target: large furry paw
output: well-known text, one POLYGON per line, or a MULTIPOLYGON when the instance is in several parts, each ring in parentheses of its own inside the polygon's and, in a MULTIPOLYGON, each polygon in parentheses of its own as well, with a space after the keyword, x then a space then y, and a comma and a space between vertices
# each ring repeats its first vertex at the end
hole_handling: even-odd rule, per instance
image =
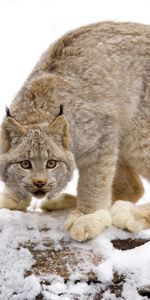
POLYGON ((119 228, 126 229, 132 232, 137 232, 141 230, 150 226, 150 221, 148 225, 148 223, 146 219, 146 209, 145 211, 145 215, 143 212, 142 214, 143 208, 141 212, 140 211, 141 207, 134 204, 130 202, 119 200, 121 201, 116 201, 116 203, 111 207, 110 211, 112 219, 112 224, 119 228))
POLYGON ((9 194, 5 193, 0 193, 0 209, 5 208, 13 210, 18 210, 25 211, 28 206, 29 206, 30 202, 30 199, 29 201, 27 200, 20 200, 17 202, 14 201, 9 194))
POLYGON ((77 197, 69 194, 63 194, 55 198, 51 199, 47 199, 47 198, 43 200, 41 205, 40 208, 44 210, 59 210, 71 208, 75 207, 76 203, 76 201, 77 197))
POLYGON ((85 215, 78 211, 73 211, 69 216, 65 223, 65 228, 70 231, 70 234, 72 238, 78 241, 84 241, 95 237, 101 233, 105 228, 111 226, 111 217, 108 211, 103 209, 99 210, 94 213, 85 215))

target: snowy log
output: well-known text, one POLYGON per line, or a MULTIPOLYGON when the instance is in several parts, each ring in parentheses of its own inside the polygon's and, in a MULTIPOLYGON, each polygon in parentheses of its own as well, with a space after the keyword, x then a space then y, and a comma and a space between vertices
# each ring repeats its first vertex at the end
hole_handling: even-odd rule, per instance
POLYGON ((63 225, 68 212, 56 212, 48 213, 11 211, 3 208, 0 213, 0 299, 24 299, 28 300, 33 299, 68 299, 88 299, 96 300, 99 299, 112 299, 113 295, 122 299, 137 299, 134 297, 144 297, 150 295, 149 283, 150 273, 149 269, 150 263, 150 229, 138 234, 133 234, 114 228, 107 229, 101 236, 89 242, 81 243, 72 240, 69 235, 65 230, 63 225))

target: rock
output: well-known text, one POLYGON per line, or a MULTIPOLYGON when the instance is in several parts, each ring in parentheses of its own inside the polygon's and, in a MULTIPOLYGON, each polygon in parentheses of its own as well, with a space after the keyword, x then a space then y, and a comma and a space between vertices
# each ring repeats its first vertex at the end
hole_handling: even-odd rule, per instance
MULTIPOLYGON (((117 236, 123 232, 113 228, 108 229, 110 238, 106 239, 107 235, 96 241, 80 243, 72 240, 64 228, 63 224, 69 212, 34 213, 28 212, 27 213, 16 211, 0 210, 0 237, 2 242, 0 244, 0 252, 3 256, 0 261, 0 299, 13 299, 14 295, 18 295, 18 285, 20 288, 19 293, 24 294, 28 293, 28 285, 30 281, 36 284, 36 291, 33 286, 32 292, 36 295, 29 299, 38 300, 66 299, 81 300, 92 300, 109 299, 109 295, 114 295, 118 298, 122 299, 122 292, 124 284, 126 280, 125 275, 114 273, 112 282, 107 283, 103 283, 98 280, 95 270, 99 265, 107 259, 107 254, 113 251, 112 247, 125 251, 140 246, 150 240, 132 238, 132 234, 125 233, 126 239, 115 239, 110 241, 112 235, 117 236), (9 287, 10 289, 9 293, 9 298, 6 295, 9 287), (103 246, 103 258, 100 251, 103 246), (15 281, 12 280, 13 277, 9 274, 13 274, 15 281), (11 268, 11 273, 7 266, 11 268), (18 274, 14 272, 18 269, 18 274), (5 260, 5 252, 7 255, 5 260)), ((150 298, 150 286, 146 286, 137 288, 139 295, 150 298)), ((21 298, 15 299, 28 300, 28 296, 21 298)))
POLYGON ((86 268, 85 270, 84 267, 87 261, 93 265, 97 266, 101 262, 101 257, 94 253, 94 251, 88 250, 82 246, 82 248, 74 245, 71 241, 67 243, 64 241, 60 241, 61 249, 55 248, 53 241, 45 240, 43 243, 43 249, 41 250, 38 248, 36 243, 31 242, 25 243, 27 244, 21 246, 28 249, 32 253, 34 260, 35 258, 35 263, 32 267, 30 271, 29 271, 24 275, 28 276, 32 274, 38 275, 41 279, 49 274, 61 276, 65 281, 69 280, 72 273, 78 272, 78 276, 77 280, 83 280, 97 282, 96 275, 92 272, 86 272, 86 268))
MULTIPOLYGON (((70 275, 74 272, 78 272, 78 277, 74 282, 76 283, 85 281, 89 285, 101 285, 96 276, 93 272, 86 273, 86 270, 82 269, 82 265, 83 267, 85 262, 89 261, 96 266, 101 262, 102 258, 94 253, 94 251, 88 250, 82 244, 82 248, 74 245, 74 242, 67 242, 61 241, 61 249, 56 249, 52 241, 44 241, 43 244, 45 250, 41 250, 37 249, 37 245, 30 242, 23 246, 27 248, 32 254, 36 262, 32 267, 30 271, 26 273, 25 277, 34 274, 40 276, 41 285, 50 285, 52 280, 44 279, 50 275, 58 275, 63 278, 65 283, 70 280, 70 275)), ((108 285, 107 288, 101 290, 100 293, 96 293, 93 300, 98 300, 102 299, 103 295, 108 290, 118 298, 120 298, 122 294, 123 285, 125 281, 125 277, 114 272, 114 276, 111 284, 108 285)), ((115 248, 123 250, 129 250, 144 244, 149 241, 145 239, 127 239, 123 240, 117 239, 112 241, 112 243, 115 248)), ((138 291, 141 296, 146 296, 150 299, 150 287, 148 286, 138 290, 138 291)), ((41 293, 36 297, 37 300, 44 299, 41 293)), ((77 296, 76 300, 80 300, 80 297, 77 296)))

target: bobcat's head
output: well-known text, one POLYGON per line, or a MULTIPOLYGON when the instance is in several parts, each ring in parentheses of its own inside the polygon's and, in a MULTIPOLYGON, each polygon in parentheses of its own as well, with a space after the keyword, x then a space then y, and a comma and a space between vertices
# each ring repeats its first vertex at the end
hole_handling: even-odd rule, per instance
POLYGON ((34 196, 39 198, 44 197, 48 192, 50 197, 54 196, 63 189, 71 178, 74 167, 74 158, 70 148, 69 125, 63 113, 60 113, 51 124, 45 124, 34 127, 23 126, 16 121, 11 115, 7 116, 2 125, 1 136, 1 148, 0 171, 1 178, 5 183, 8 188, 21 194, 27 196, 34 196))

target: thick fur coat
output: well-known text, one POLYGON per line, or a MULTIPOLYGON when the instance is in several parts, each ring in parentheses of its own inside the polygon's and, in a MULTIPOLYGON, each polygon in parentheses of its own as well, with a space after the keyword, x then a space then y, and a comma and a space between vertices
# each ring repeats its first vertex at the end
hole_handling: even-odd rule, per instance
MULTIPOLYGON (((43 203, 43 207, 48 209, 68 207, 69 197, 64 195, 58 198, 58 194, 70 179, 75 163, 79 171, 79 177, 76 208, 71 214, 66 222, 66 226, 70 231, 72 237, 78 240, 84 240, 97 235, 107 226, 111 226, 111 215, 109 210, 112 200, 127 200, 136 201, 143 195, 143 188, 140 175, 150 180, 150 140, 149 136, 150 126, 149 116, 150 112, 150 26, 138 24, 126 23, 102 22, 77 29, 65 35, 47 49, 10 106, 10 116, 5 117, 2 124, 1 137, 1 156, 0 167, 1 177, 6 185, 6 191, 1 195, 0 206, 22 209, 28 205, 35 190, 32 186, 34 181, 46 180, 45 189, 46 198, 43 203), (47 171, 45 167, 45 161, 52 159, 57 161, 57 167, 47 171), (30 170, 22 170, 18 163, 23 160, 29 160, 31 164, 30 170), (64 113, 57 117, 60 105, 64 106, 64 113), (51 182, 55 182, 54 188, 51 182)), ((70 196, 70 206, 74 206, 75 198, 70 196)), ((114 221, 116 225, 118 221, 114 221)))

